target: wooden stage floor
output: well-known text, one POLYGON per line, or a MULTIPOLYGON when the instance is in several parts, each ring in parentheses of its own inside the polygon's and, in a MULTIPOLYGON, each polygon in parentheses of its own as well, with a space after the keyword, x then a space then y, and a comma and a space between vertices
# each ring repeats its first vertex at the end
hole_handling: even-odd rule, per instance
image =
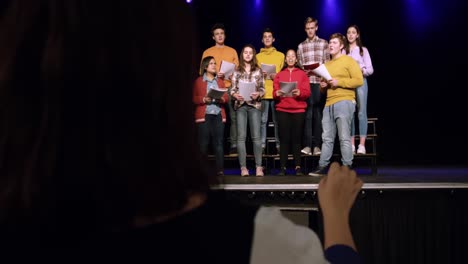
MULTIPOLYGON (((370 189, 460 189, 458 188, 468 189, 468 167, 379 167, 377 176, 372 174, 370 169, 356 169, 359 176, 364 182, 363 190, 370 189)), ((289 175, 283 176, 277 176, 275 171, 263 177, 256 177, 252 175, 248 177, 241 177, 238 170, 232 170, 225 170, 226 175, 222 177, 219 185, 214 186, 215 189, 251 191, 260 190, 258 191, 300 190, 309 191, 317 189, 320 178, 306 175, 302 176, 289 175)), ((251 170, 251 174, 255 173, 251 170)))

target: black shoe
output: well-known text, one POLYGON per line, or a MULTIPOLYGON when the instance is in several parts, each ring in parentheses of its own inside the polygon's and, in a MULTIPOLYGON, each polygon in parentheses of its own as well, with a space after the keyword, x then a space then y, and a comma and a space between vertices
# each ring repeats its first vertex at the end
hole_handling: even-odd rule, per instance
POLYGON ((286 174, 286 169, 287 168, 283 167, 280 169, 280 173, 279 171, 278 176, 285 176, 286 174))
POLYGON ((327 167, 323 167, 319 166, 314 170, 312 171, 307 175, 317 177, 325 176, 327 173, 327 167))
POLYGON ((296 166, 295 171, 295 175, 298 176, 303 176, 304 175, 302 171, 300 166, 296 166))

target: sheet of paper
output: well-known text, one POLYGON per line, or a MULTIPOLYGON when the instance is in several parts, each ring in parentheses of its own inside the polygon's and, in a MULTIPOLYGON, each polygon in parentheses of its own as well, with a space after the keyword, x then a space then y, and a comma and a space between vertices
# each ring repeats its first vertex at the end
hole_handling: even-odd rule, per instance
POLYGON ((216 88, 212 87, 214 88, 210 88, 207 94, 207 96, 215 99, 219 99, 226 93, 228 89, 226 88, 216 88))
POLYGON ((323 64, 311 71, 318 75, 324 78, 328 81, 332 79, 332 78, 325 65, 323 64))
POLYGON ((239 94, 243 97, 245 101, 250 101, 251 99, 251 94, 255 92, 256 92, 256 83, 254 82, 247 82, 240 80, 239 81, 238 85, 239 89, 239 94))
POLYGON ((265 79, 270 79, 270 74, 272 74, 276 73, 276 66, 272 64, 267 64, 261 63, 261 67, 262 71, 267 73, 267 78, 265 79))
POLYGON ((292 97, 292 90, 296 89, 297 86, 297 82, 280 82, 280 89, 286 94, 283 96, 288 97, 292 97))
POLYGON ((235 68, 235 64, 223 60, 221 61, 220 72, 224 73, 225 78, 229 78, 234 72, 235 68))

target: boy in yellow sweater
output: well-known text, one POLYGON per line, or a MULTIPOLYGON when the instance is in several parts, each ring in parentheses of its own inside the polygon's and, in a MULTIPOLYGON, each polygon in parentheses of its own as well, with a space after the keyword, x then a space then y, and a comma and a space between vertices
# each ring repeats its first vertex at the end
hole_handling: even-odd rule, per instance
POLYGON ((322 126, 323 130, 322 136, 323 142, 318 167, 308 175, 312 176, 320 176, 325 175, 333 153, 334 142, 337 132, 339 137, 342 165, 347 166, 351 168, 353 159, 351 140, 351 123, 355 110, 356 101, 355 100, 355 89, 363 85, 363 76, 360 68, 358 64, 353 58, 341 53, 344 47, 345 39, 343 35, 339 33, 335 33, 330 36, 329 45, 330 53, 332 59, 324 64, 332 77, 329 81, 321 80, 320 87, 327 90, 327 94, 326 103, 323 112, 322 126))
POLYGON ((280 144, 278 134, 277 122, 276 115, 275 102, 273 99, 273 80, 278 72, 283 68, 285 57, 284 53, 277 51, 273 44, 275 40, 273 32, 270 28, 265 28, 262 35, 262 42, 264 46, 256 56, 259 68, 264 64, 275 65, 276 69, 275 73, 268 74, 263 71, 263 73, 265 80, 265 94, 262 100, 261 134, 262 146, 264 152, 266 144, 266 140, 268 117, 269 110, 271 107, 272 116, 272 120, 274 124, 274 133, 277 152, 279 155, 279 148, 280 144))

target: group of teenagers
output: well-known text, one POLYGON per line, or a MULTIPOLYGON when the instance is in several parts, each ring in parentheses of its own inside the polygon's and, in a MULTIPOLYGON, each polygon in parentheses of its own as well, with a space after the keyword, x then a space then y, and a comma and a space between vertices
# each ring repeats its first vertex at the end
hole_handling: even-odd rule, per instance
POLYGON ((274 126, 276 147, 280 157, 280 175, 285 175, 289 152, 293 155, 295 175, 304 175, 301 165, 301 153, 309 155, 320 155, 318 166, 309 173, 310 177, 325 175, 333 153, 336 134, 339 139, 342 165, 352 167, 354 153, 366 154, 365 144, 367 133, 367 96, 368 92, 367 79, 374 71, 368 49, 362 45, 359 26, 355 25, 348 26, 346 36, 339 33, 332 34, 328 41, 317 36, 318 20, 309 16, 304 23, 307 39, 299 44, 297 50, 288 49, 285 54, 277 50, 273 45, 275 40, 273 31, 269 28, 264 29, 262 37, 263 48, 257 54, 254 45, 248 44, 243 47, 239 57, 235 49, 224 44, 226 36, 224 25, 217 22, 211 29, 214 45, 203 52, 200 68, 200 76, 195 80, 193 88, 193 102, 196 108, 195 115, 201 152, 207 154, 211 143, 216 164, 217 175, 224 176, 224 125, 227 119, 226 112, 230 115, 230 153, 237 153, 240 166, 240 176, 249 176, 246 157, 247 124, 249 127, 255 163, 255 176, 264 176, 262 158, 266 143, 268 116, 271 109, 274 126), (241 97, 239 82, 255 82, 256 90, 247 98, 241 97), (332 77, 329 81, 314 73, 312 69, 304 66, 324 64, 332 77), (227 93, 219 99, 209 98, 208 93, 211 88, 228 88, 227 93), (233 74, 227 76, 220 69, 223 60, 237 65, 233 74), (287 95, 281 88, 281 82, 296 82, 296 87, 287 95), (358 110, 359 146, 355 148, 355 115, 356 105, 358 110), (268 73, 262 70, 261 64, 275 65, 276 73, 268 73))
MULTIPOLYGON (((161 0, 120 1, 108 0, 45 0, 41 1, 7 0, 0 3, 0 108, 0 233, 2 240, 2 259, 26 263, 32 255, 36 261, 61 262, 86 262, 92 258, 109 262, 238 263, 362 263, 349 226, 349 213, 363 183, 352 169, 332 162, 327 176, 321 179, 317 190, 323 221, 323 240, 310 228, 292 223, 276 207, 245 204, 228 197, 224 191, 211 189, 220 179, 213 173, 209 173, 206 159, 199 153, 191 94, 193 62, 197 37, 180 33, 180 24, 189 32, 194 32, 193 13, 185 1, 161 0), (176 110, 172 101, 166 98, 181 98, 176 110), (175 49, 180 52, 160 52, 175 49), (165 36, 164 42, 157 36, 165 36)), ((214 73, 212 65, 205 71, 214 73)))

